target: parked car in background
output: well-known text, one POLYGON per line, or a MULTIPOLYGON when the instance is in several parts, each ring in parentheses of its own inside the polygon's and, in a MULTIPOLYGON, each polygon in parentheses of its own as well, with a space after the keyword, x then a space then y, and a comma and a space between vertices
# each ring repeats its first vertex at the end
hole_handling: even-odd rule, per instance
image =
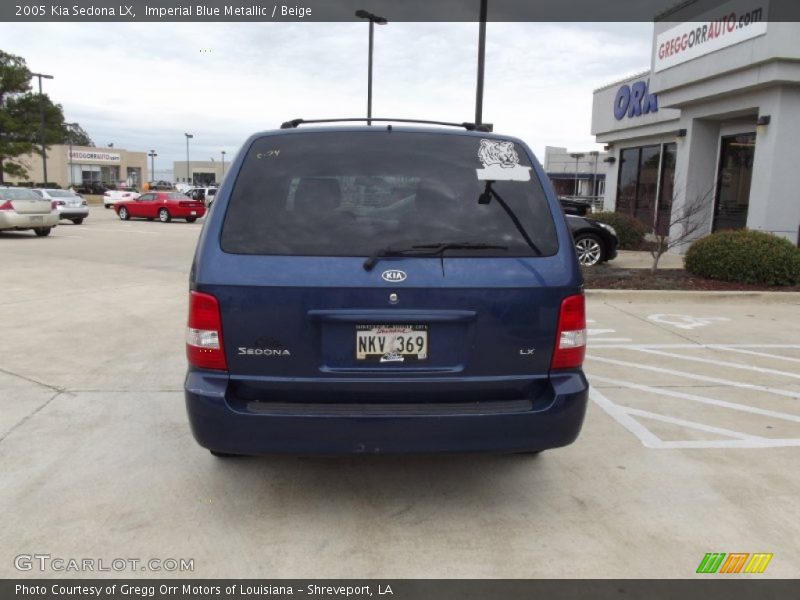
POLYGON ((11 230, 33 230, 36 235, 41 237, 48 236, 59 221, 59 215, 50 200, 45 199, 30 189, 22 188, 0 187, 0 231, 11 230))
POLYGON ((210 208, 216 196, 218 188, 213 186, 207 187, 197 187, 191 188, 185 192, 188 197, 203 202, 206 207, 210 208))
POLYGON ((579 262, 583 266, 591 266, 614 259, 617 255, 618 237, 613 227, 605 223, 591 219, 567 214, 566 219, 572 234, 579 262))
POLYGON ((84 219, 89 216, 89 208, 85 199, 69 190, 46 188, 38 188, 33 190, 35 193, 48 200, 54 205, 59 215, 59 218, 69 220, 78 225, 82 224, 84 219))
POLYGON ((204 216, 206 209, 202 202, 193 200, 178 192, 166 192, 156 191, 139 195, 136 199, 119 201, 113 207, 120 219, 125 220, 132 218, 145 218, 151 220, 157 219, 162 222, 169 222, 174 218, 183 219, 191 223, 204 216))
POLYGON ((559 201, 565 213, 569 215, 585 216, 592 211, 592 204, 588 201, 576 198, 559 197, 559 201))
POLYGON ((121 187, 117 189, 105 191, 103 195, 103 203, 106 209, 110 208, 119 202, 129 200, 134 200, 140 196, 139 192, 135 188, 127 187, 121 187))
POLYGON ((85 182, 74 186, 76 192, 82 194, 101 195, 105 193, 108 189, 108 187, 98 182, 85 182))

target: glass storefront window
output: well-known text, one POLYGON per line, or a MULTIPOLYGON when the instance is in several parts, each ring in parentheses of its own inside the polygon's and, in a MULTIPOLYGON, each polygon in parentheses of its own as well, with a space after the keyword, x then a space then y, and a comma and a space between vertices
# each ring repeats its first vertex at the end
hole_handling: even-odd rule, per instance
POLYGON ((643 224, 648 231, 653 231, 655 225, 659 231, 668 226, 672 201, 676 144, 675 143, 643 146, 622 149, 620 153, 616 211, 632 215, 643 224))

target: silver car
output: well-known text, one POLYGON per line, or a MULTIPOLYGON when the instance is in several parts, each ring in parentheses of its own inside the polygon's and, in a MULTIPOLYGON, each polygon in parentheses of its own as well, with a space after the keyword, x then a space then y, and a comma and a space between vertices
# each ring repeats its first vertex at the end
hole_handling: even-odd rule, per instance
POLYGON ((33 230, 37 236, 48 236, 53 228, 59 223, 59 213, 52 208, 51 201, 41 197, 30 189, 22 188, 0 187, 0 231, 13 230, 33 230))
POLYGON ((89 215, 89 208, 85 199, 78 195, 68 190, 47 188, 39 188, 32 190, 36 193, 54 203, 60 219, 66 219, 71 221, 76 225, 80 225, 89 215))

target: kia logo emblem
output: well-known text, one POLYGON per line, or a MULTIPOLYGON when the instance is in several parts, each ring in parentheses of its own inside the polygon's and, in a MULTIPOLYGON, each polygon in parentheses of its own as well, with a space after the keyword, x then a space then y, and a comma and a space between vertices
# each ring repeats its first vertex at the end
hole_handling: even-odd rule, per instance
POLYGON ((405 272, 400 270, 388 270, 383 272, 381 276, 383 280, 394 283, 401 282, 405 280, 407 276, 405 272))

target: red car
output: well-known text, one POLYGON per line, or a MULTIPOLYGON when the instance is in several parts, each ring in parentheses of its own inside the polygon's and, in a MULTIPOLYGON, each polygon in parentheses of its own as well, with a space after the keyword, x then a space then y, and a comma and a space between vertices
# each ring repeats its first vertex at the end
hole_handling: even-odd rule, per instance
POLYGON ((206 209, 202 201, 194 201, 180 192, 156 191, 145 193, 133 200, 125 200, 115 204, 114 208, 120 219, 127 220, 132 217, 145 218, 152 220, 156 218, 162 222, 169 222, 174 218, 184 219, 191 223, 204 216, 206 209))

